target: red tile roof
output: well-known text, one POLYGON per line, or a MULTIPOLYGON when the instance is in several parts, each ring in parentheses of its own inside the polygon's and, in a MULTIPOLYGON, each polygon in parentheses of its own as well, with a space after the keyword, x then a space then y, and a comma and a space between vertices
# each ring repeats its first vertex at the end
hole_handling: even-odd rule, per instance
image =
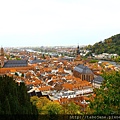
POLYGON ((51 86, 45 86, 38 89, 41 91, 49 91, 51 88, 51 86))

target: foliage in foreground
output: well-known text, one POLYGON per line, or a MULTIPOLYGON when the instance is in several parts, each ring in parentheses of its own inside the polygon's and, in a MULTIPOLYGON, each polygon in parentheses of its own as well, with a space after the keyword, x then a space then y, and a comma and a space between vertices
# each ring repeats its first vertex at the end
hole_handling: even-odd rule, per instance
POLYGON ((5 115, 3 114, 10 115, 19 115, 17 114, 26 115, 24 114, 29 115, 35 114, 37 115, 38 113, 36 108, 37 107, 33 105, 30 101, 30 97, 28 96, 26 87, 24 83, 20 83, 20 85, 17 84, 13 79, 14 78, 4 75, 6 76, 0 76, 0 114, 3 115, 1 114, 5 115))
POLYGON ((82 114, 81 111, 81 110, 80 106, 79 106, 72 102, 62 105, 59 104, 59 102, 51 101, 47 98, 46 97, 42 97, 38 98, 37 96, 33 96, 32 98, 31 96, 31 102, 35 105, 36 105, 37 108, 40 115, 53 115, 68 114, 73 115, 78 114, 82 114))
POLYGON ((102 114, 108 115, 113 114, 120 114, 120 72, 113 72, 109 74, 105 73, 103 76, 105 80, 104 81, 100 89, 95 89, 95 91, 94 91, 96 95, 96 97, 94 98, 95 99, 91 101, 89 114, 101 115, 102 114))

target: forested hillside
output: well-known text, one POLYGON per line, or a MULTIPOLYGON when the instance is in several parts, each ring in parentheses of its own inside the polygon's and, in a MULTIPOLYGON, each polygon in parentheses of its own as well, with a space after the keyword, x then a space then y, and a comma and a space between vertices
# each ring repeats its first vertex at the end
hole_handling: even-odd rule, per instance
POLYGON ((103 53, 116 54, 120 55, 120 34, 118 34, 113 36, 109 38, 108 38, 103 41, 98 42, 96 43, 92 46, 93 45, 87 45, 89 46, 85 47, 86 49, 91 50, 91 53, 99 54, 103 53))

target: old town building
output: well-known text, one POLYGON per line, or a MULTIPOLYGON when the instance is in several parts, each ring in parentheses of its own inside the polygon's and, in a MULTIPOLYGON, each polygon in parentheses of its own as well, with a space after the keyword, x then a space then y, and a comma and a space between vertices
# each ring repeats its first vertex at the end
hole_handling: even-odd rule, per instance
POLYGON ((84 64, 80 64, 76 66, 73 71, 73 75, 76 77, 78 77, 82 80, 86 80, 90 82, 92 82, 93 78, 94 80, 94 75, 92 71, 86 66, 82 65, 84 64))
POLYGON ((4 50, 5 49, 1 48, 0 55, 0 66, 3 67, 4 65, 4 50))

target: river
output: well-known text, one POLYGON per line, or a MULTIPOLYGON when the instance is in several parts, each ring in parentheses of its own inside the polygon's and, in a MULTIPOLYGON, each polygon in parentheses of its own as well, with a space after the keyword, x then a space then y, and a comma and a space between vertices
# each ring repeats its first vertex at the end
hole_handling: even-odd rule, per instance
POLYGON ((100 60, 102 62, 109 62, 109 63, 114 65, 115 66, 120 68, 120 64, 116 64, 118 63, 112 61, 100 60))

